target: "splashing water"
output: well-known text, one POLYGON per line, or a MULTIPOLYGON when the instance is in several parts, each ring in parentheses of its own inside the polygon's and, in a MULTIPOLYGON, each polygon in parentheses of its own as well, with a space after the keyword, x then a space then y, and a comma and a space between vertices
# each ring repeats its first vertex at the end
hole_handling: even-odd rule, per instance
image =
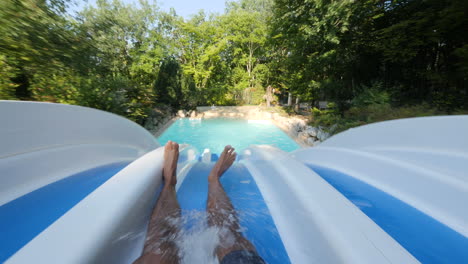
POLYGON ((181 227, 176 244, 179 250, 179 255, 182 264, 197 263, 215 264, 219 263, 215 255, 215 250, 219 243, 219 228, 217 227, 207 225, 207 213, 199 211, 192 210, 190 211, 186 211, 182 214, 181 221, 181 227))
MULTIPOLYGON (((219 262, 215 253, 217 247, 229 247, 235 243, 237 234, 229 233, 233 226, 215 227, 208 225, 208 216, 206 210, 208 191, 207 177, 214 163, 207 164, 196 162, 187 174, 177 193, 177 197, 182 213, 177 222, 172 221, 166 221, 166 228, 178 230, 176 236, 170 236, 171 242, 177 249, 177 255, 181 263, 206 263, 213 264, 219 262)), ((225 215, 224 224, 232 224, 237 215, 238 221, 238 230, 255 248, 266 263, 275 263, 288 264, 290 261, 266 204, 253 178, 243 164, 235 162, 220 180, 235 209, 235 216, 228 212, 221 214, 225 215)), ((171 252, 158 252, 164 254, 171 254, 171 252)), ((148 233, 147 240, 153 235, 148 233)), ((167 234, 172 232, 161 232, 167 234)))
MULTIPOLYGON (((181 264, 201 263, 212 264, 220 264, 215 252, 217 246, 225 247, 229 247, 233 246, 235 242, 235 238, 227 226, 220 227, 208 225, 208 215, 205 211, 191 210, 184 210, 181 217, 177 220, 172 217, 168 217, 165 221, 172 223, 177 227, 177 234, 170 234, 161 240, 173 242, 176 246, 181 264), (221 236, 224 241, 219 241, 221 236)), ((255 210, 247 212, 240 211, 238 217, 241 218, 247 217, 250 219, 254 219, 265 212, 255 210)), ((162 252, 158 245, 153 245, 151 251, 164 255, 167 252, 162 252)), ((229 219, 236 217, 233 215, 229 215, 226 220, 226 224, 230 223, 229 219)), ((245 232, 246 228, 241 225, 239 232, 245 232)), ((146 237, 152 237, 154 234, 149 233, 146 237)))
MULTIPOLYGON (((280 236, 277 230, 268 208, 252 176, 242 163, 235 162, 230 169, 226 171, 221 180, 222 185, 234 208, 239 221, 240 232, 254 245, 259 255, 268 263, 277 263, 286 264, 290 262, 280 236)), ((190 228, 198 227, 192 230, 206 226, 206 219, 207 215, 205 213, 208 194, 207 176, 215 163, 207 164, 198 161, 187 174, 177 193, 179 204, 185 211, 183 211, 183 221, 186 221, 183 232, 190 233, 190 228)), ((227 243, 228 237, 224 236, 223 230, 213 230, 218 235, 207 239, 218 240, 218 245, 222 242, 227 243), (223 237, 223 241, 219 241, 219 237, 223 237)), ((229 223, 228 213, 227 212, 225 222, 229 223)), ((194 261, 191 263, 204 263, 194 261)), ((202 243, 197 240, 196 243, 202 243)))

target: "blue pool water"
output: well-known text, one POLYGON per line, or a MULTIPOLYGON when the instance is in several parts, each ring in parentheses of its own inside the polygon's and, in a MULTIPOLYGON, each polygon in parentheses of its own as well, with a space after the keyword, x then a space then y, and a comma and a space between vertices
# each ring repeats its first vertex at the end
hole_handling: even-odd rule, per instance
POLYGON ((378 189, 344 173, 326 168, 308 164, 308 166, 333 186, 392 237, 423 264, 441 264, 468 263, 468 238, 467 238, 427 215, 396 198, 378 189))
POLYGON ((158 139, 160 145, 165 145, 168 140, 174 141, 183 144, 189 144, 201 151, 208 147, 214 153, 221 153, 225 145, 231 145, 239 151, 248 147, 253 144, 264 144, 271 145, 288 152, 298 149, 299 145, 281 130, 273 124, 255 123, 249 123, 247 120, 219 118, 213 119, 191 120, 187 118, 179 119, 167 129, 158 139))

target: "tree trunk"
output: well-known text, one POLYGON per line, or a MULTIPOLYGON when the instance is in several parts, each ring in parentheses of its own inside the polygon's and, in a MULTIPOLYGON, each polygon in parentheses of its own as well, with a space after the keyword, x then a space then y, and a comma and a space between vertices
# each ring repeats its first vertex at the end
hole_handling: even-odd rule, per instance
POLYGON ((266 97, 265 95, 266 103, 267 107, 270 107, 271 106, 271 102, 273 98, 273 90, 272 86, 269 85, 266 89, 266 97))
POLYGON ((288 95, 288 99, 287 106, 291 106, 292 104, 292 95, 289 91, 288 95))
POLYGON ((298 95, 296 98, 295 107, 295 111, 298 112, 299 110, 300 97, 298 95))

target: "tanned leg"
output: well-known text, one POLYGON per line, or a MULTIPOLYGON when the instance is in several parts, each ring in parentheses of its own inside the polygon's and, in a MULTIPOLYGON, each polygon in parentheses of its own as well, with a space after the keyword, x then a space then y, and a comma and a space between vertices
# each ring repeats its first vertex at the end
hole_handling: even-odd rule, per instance
POLYGON ((236 153, 234 152, 234 148, 228 145, 225 148, 217 162, 210 173, 208 179, 209 188, 207 205, 208 219, 208 224, 212 226, 217 226, 220 230, 220 243, 215 252, 219 260, 221 261, 225 255, 233 251, 242 250, 246 250, 255 252, 255 248, 241 233, 237 215, 230 200, 226 194, 219 180, 223 174, 233 163, 236 157, 236 153))
POLYGON ((177 163, 179 155, 179 144, 170 141, 165 145, 164 156, 164 166, 163 170, 164 186, 160 194, 152 214, 148 228, 147 235, 142 256, 133 263, 179 263, 178 250, 175 241, 178 234, 178 222, 180 218, 181 212, 176 196, 175 186, 177 181, 176 177, 177 163))

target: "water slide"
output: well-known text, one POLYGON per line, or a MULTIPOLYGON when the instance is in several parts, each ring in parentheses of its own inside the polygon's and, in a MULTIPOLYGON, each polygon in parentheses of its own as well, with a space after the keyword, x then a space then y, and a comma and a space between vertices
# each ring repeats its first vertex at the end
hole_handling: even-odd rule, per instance
MULTIPOLYGON (((252 146, 240 152, 238 160, 221 180, 239 215, 244 235, 255 245, 260 255, 269 263, 461 263, 468 258, 468 211, 462 209, 468 204, 467 180, 468 162, 468 116, 420 118, 383 122, 346 131, 327 140, 318 147, 302 149, 289 153, 267 146, 252 146)), ((163 149, 147 131, 130 121, 112 114, 84 107, 45 103, 0 101, 0 262, 13 263, 130 263, 141 254, 150 213, 160 191, 163 149)), ((185 215, 204 211, 207 191, 206 176, 217 158, 216 154, 201 153, 189 146, 182 146, 178 169, 177 194, 185 215)), ((186 244, 203 243, 203 234, 197 233, 197 237, 186 239, 186 244)), ((186 229, 196 228, 195 218, 187 217, 186 229)), ((192 263, 203 263, 202 259, 193 259, 201 256, 192 256, 192 263)))

